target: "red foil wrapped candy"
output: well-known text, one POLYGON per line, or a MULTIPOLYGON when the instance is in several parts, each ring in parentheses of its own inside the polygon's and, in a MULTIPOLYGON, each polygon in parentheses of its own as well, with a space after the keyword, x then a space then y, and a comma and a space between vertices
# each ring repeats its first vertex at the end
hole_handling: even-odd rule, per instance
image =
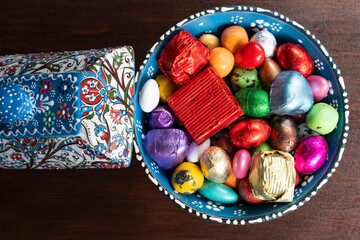
POLYGON ((208 138, 229 125, 242 115, 243 115, 243 111, 228 87, 212 66, 207 68, 170 96, 167 100, 170 107, 183 124, 197 144, 199 145, 208 138))
POLYGON ((231 141, 236 147, 241 148, 249 149, 258 146, 266 141, 270 135, 271 131, 270 125, 265 121, 261 119, 256 118, 252 119, 246 119, 239 122, 230 130, 230 137, 231 141))
POLYGON ((158 62, 160 68, 163 73, 170 79, 175 83, 179 85, 183 85, 193 77, 208 63, 210 56, 210 50, 202 43, 188 32, 186 31, 182 31, 175 35, 172 39, 165 47, 158 62))
POLYGON ((314 63, 310 55, 305 48, 295 43, 283 43, 277 50, 276 55, 277 61, 281 67, 285 70, 294 70, 299 72, 305 77, 309 76, 313 71, 314 69, 314 63))

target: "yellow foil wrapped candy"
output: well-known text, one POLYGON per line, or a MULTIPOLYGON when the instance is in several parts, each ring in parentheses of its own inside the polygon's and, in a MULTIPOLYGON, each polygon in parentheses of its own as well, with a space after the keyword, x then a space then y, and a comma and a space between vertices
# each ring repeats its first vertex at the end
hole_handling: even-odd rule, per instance
POLYGON ((168 97, 177 90, 178 90, 180 86, 171 81, 171 80, 164 75, 163 74, 159 74, 155 79, 159 87, 160 97, 160 102, 162 103, 166 103, 168 97))
POLYGON ((268 201, 279 202, 292 202, 294 193, 296 173, 294 165, 294 159, 292 155, 288 153, 276 150, 272 150, 270 151, 259 151, 254 154, 252 158, 252 162, 249 175, 249 182, 253 193, 256 198, 268 201))

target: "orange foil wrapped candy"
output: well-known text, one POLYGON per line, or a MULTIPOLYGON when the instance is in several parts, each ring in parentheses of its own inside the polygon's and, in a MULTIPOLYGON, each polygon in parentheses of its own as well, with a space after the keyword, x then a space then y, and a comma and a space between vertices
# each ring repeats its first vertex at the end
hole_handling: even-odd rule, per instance
POLYGON ((181 31, 171 39, 171 40, 164 48, 158 63, 161 70, 165 75, 175 83, 179 85, 183 85, 193 77, 208 63, 210 56, 210 50, 202 43, 188 32, 186 31, 181 31))
POLYGON ((222 129, 228 126, 243 114, 243 111, 228 87, 213 67, 208 67, 170 96, 167 100, 169 106, 184 125, 189 132, 191 136, 198 145, 222 129))

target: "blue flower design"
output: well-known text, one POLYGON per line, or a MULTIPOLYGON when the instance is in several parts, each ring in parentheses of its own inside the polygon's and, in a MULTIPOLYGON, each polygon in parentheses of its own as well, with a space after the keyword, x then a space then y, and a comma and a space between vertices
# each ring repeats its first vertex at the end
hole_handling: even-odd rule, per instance
POLYGON ((67 94, 68 93, 70 88, 71 88, 71 86, 70 82, 66 81, 61 81, 57 88, 60 94, 61 93, 63 95, 67 94))
POLYGON ((103 143, 98 144, 100 145, 95 146, 96 150, 102 154, 104 154, 106 152, 107 148, 103 143))
POLYGON ((105 126, 103 125, 99 125, 99 126, 95 128, 95 134, 97 137, 101 137, 101 139, 104 139, 102 140, 106 139, 106 138, 108 135, 106 131, 107 130, 105 126))

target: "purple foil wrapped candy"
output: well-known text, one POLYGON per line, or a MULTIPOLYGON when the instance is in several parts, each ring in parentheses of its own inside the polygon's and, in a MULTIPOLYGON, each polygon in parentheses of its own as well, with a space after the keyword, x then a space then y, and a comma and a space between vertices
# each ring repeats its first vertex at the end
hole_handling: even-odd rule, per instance
POLYGON ((316 171, 323 165, 327 158, 328 154, 328 146, 325 139, 320 136, 309 136, 302 140, 298 145, 295 151, 294 157, 295 161, 295 167, 298 172, 305 174, 310 174, 316 171))
POLYGON ((171 111, 169 107, 163 106, 158 106, 152 111, 148 120, 149 127, 152 129, 164 128, 168 128, 173 127, 176 123, 176 118, 175 114, 171 111))
POLYGON ((157 129, 151 130, 146 134, 144 142, 145 150, 153 160, 157 163, 160 168, 164 170, 168 170, 173 168, 177 165, 181 163, 184 159, 190 143, 190 135, 184 131, 179 129, 169 128, 167 129, 157 129))

